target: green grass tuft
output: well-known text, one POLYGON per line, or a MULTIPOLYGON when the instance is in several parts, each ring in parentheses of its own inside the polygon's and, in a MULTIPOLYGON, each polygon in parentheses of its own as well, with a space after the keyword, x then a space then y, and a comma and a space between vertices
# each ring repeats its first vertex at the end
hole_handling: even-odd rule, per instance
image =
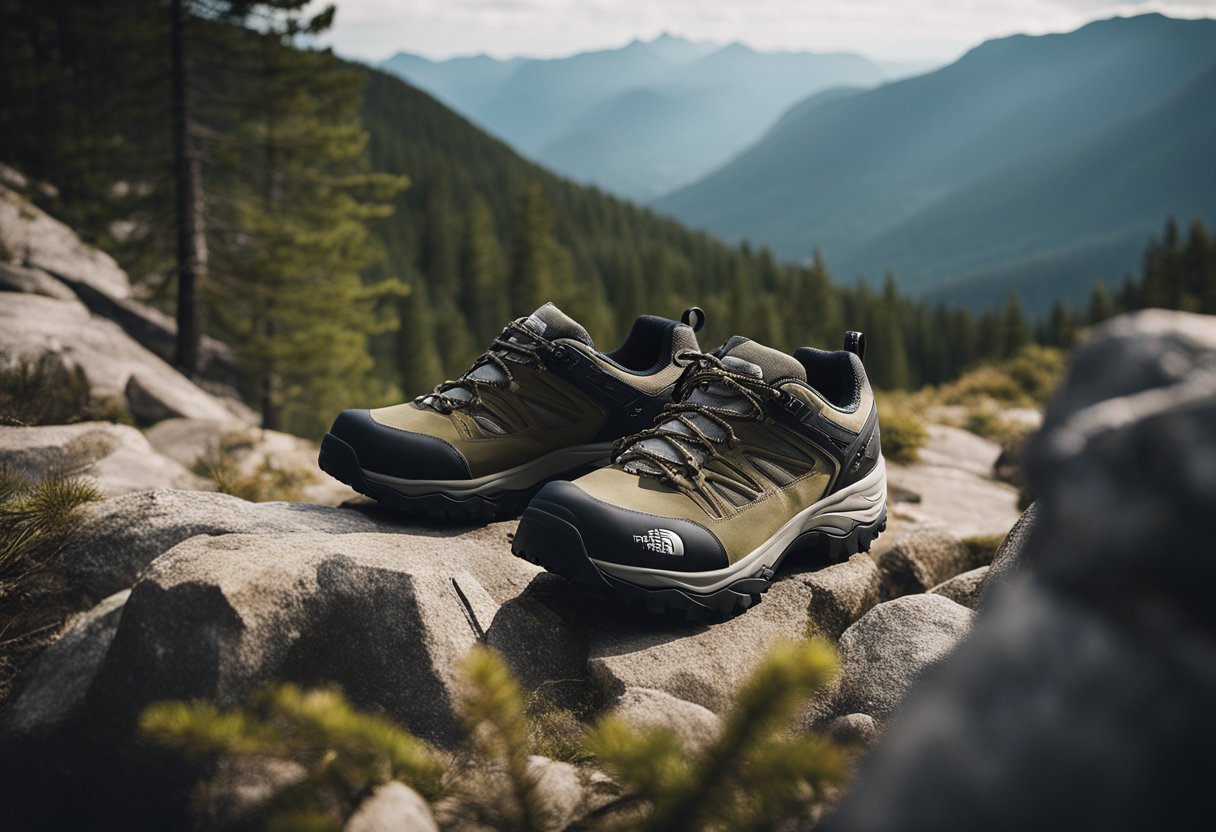
POLYGON ((93 398, 88 378, 82 367, 66 365, 59 356, 48 353, 36 358, 22 358, 6 365, 0 360, 0 425, 38 425, 63 424, 99 420, 131 424, 131 417, 121 402, 93 398))
POLYGON ((928 439, 928 432, 915 396, 899 392, 882 394, 879 403, 880 433, 882 452, 885 458, 899 464, 911 465, 918 461, 920 450, 928 439))
POLYGON ((96 487, 88 481, 54 476, 34 482, 20 472, 0 470, 0 702, 7 698, 12 682, 23 667, 57 636, 75 604, 59 566, 65 545, 78 532, 83 519, 81 510, 84 505, 103 498, 96 487))
POLYGON ((249 450, 254 444, 254 438, 247 431, 236 431, 224 435, 194 464, 194 472, 212 481, 218 492, 231 495, 253 502, 281 501, 292 502, 303 500, 305 486, 315 481, 315 474, 310 470, 278 464, 269 458, 264 458, 253 469, 241 464, 240 452, 249 450))

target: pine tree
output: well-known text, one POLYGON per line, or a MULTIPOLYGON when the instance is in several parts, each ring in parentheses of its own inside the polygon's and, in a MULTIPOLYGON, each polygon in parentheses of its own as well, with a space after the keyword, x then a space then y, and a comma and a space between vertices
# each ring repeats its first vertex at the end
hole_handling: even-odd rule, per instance
POLYGON ((289 48, 299 35, 317 35, 329 25, 333 8, 307 20, 298 16, 299 3, 283 2, 292 7, 285 14, 262 17, 260 33, 236 32, 236 37, 256 38, 256 47, 242 51, 249 62, 241 89, 241 127, 230 144, 230 155, 216 159, 234 173, 223 180, 232 208, 217 215, 241 233, 220 238, 225 256, 220 295, 211 298, 219 306, 262 413, 263 427, 283 427, 308 436, 322 431, 331 412, 374 395, 368 337, 393 325, 392 318, 382 314, 380 301, 402 289, 394 280, 365 286, 361 274, 378 256, 366 223, 391 209, 384 203, 406 184, 400 178, 366 172, 365 137, 356 119, 361 76, 344 67, 327 51, 314 52, 289 48))
POLYGON ((640 261, 634 253, 630 252, 626 255, 618 296, 616 330, 621 338, 626 337, 636 317, 649 313, 646 280, 640 261))
POLYGON ((1072 346, 1075 336, 1075 327, 1072 314, 1062 300, 1058 300, 1053 304, 1049 318, 1045 323, 1045 335, 1037 340, 1041 343, 1066 349, 1072 346))
POLYGON ((509 317, 501 251, 498 244, 491 211, 484 197, 478 193, 471 203, 465 225, 462 272, 464 279, 460 305, 466 312, 474 341, 478 344, 487 344, 505 325, 509 317))
POLYGON ((888 275, 884 283, 884 290, 875 311, 879 325, 873 327, 874 334, 870 340, 874 348, 873 362, 875 383, 883 389, 903 389, 909 387, 911 378, 905 341, 904 323, 898 299, 898 290, 893 276, 888 275))
POLYGON ((538 186, 534 184, 525 188, 518 202, 513 220, 513 235, 509 281, 511 316, 526 315, 554 297, 557 279, 554 273, 554 246, 551 212, 538 186))
POLYGON ((431 188, 427 200, 422 241, 422 262, 420 266, 433 293, 446 292, 454 295, 460 291, 458 264, 459 244, 450 188, 446 178, 440 178, 431 188))
POLYGON ((410 293, 400 301, 400 325, 398 331, 398 351, 397 364, 400 375, 400 384, 406 396, 418 395, 430 389, 443 379, 437 346, 433 311, 425 282, 419 279, 410 283, 410 293))
POLYGON ((1012 357, 1024 346, 1031 342, 1032 336, 1020 299, 1015 294, 1011 294, 1006 301, 1001 311, 1000 340, 1000 357, 1012 357))
POLYGON ((1094 286, 1091 296, 1088 311, 1088 323, 1092 325, 1100 323, 1112 316, 1112 305, 1109 292, 1104 284, 1099 283, 1094 286))

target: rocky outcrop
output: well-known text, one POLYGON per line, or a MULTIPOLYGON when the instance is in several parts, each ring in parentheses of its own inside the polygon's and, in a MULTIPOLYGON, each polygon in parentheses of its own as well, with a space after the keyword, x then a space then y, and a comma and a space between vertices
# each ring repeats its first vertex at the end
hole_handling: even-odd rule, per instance
MULTIPOLYGON (((188 489, 207 489, 209 484, 176 462, 155 453, 142 433, 132 427, 105 422, 88 422, 78 424, 35 427, 0 427, 0 465, 23 472, 34 479, 58 475, 80 476, 93 482, 105 494, 115 496, 154 488, 169 487, 188 489)), ((130 586, 129 582, 107 588, 105 594, 130 586)))
POLYGON ((985 591, 1007 580, 1020 569, 1020 565, 1025 559, 1027 546, 1038 515, 1038 503, 1033 503, 1026 510, 1008 534, 994 555, 990 570, 985 581, 985 591))
POLYGON ((878 564, 882 576, 886 597, 896 597, 913 593, 921 593, 958 574, 981 565, 966 547, 955 537, 942 529, 920 528, 900 538, 894 547, 880 556, 878 564))
POLYGON ((612 705, 610 713, 635 730, 644 733, 660 729, 670 730, 685 748, 695 752, 704 748, 716 738, 722 725, 718 716, 704 707, 676 698, 661 691, 645 688, 635 687, 629 689, 612 705))
POLYGON ((13 263, 0 262, 0 292, 15 292, 40 295, 63 301, 74 301, 77 297, 65 284, 40 269, 24 267, 13 263))
POLYGON ((379 787, 362 802, 343 828, 343 832, 438 832, 438 827, 427 802, 411 788, 397 781, 392 781, 379 787))
POLYGON ((863 553, 854 556, 844 563, 830 566, 809 574, 804 580, 811 591, 810 616, 813 628, 821 634, 836 640, 854 622, 883 599, 883 577, 873 557, 863 553))
POLYGON ((130 590, 122 590, 71 621, 56 643, 27 667, 0 717, 0 733, 12 736, 34 736, 62 723, 79 708, 93 681, 117 629, 130 590))
POLYGON ((146 566, 181 542, 200 535, 255 534, 276 536, 301 532, 340 534, 386 531, 406 531, 410 528, 388 521, 378 521, 359 511, 306 504, 252 503, 224 494, 161 490, 131 494, 86 506, 85 512, 88 534, 70 541, 63 555, 63 565, 75 590, 94 599, 133 585, 146 566))
POLYGON ((1031 483, 1039 500, 992 569, 1003 581, 990 593, 971 637, 913 693, 862 771, 861 780, 826 826, 831 830, 1018 830, 1040 825, 1117 830, 1191 827, 1216 811, 1210 760, 1216 729, 1209 712, 1216 693, 1216 617, 1211 600, 1213 565, 1208 519, 1216 509, 1216 322, 1210 317, 1152 311, 1126 316, 1099 328, 1082 347, 1029 452, 1031 483), (1012 574, 1003 567, 1020 560, 1012 574))
POLYGON ((945 528, 959 538, 988 535, 1003 535, 1018 518, 1018 492, 1016 488, 995 480, 993 466, 1002 452, 999 445, 962 429, 941 425, 928 425, 928 441, 920 452, 920 461, 911 465, 900 465, 888 461, 889 488, 893 495, 890 516, 894 524, 905 522, 945 528))
POLYGON ((950 578, 930 589, 929 593, 943 596, 971 609, 977 608, 985 587, 990 568, 989 566, 981 566, 950 578))
POLYGON ((915 594, 879 604, 846 630, 840 640, 840 673, 833 689, 815 708, 815 721, 821 723, 847 714, 866 714, 881 725, 900 703, 908 691, 928 668, 943 660, 969 631, 973 612, 959 604, 939 595, 915 594))
POLYGON ((163 414, 248 424, 251 419, 249 410, 233 400, 212 395, 193 383, 163 360, 135 341, 113 322, 93 315, 79 301, 66 301, 40 295, 5 294, 0 310, 0 356, 34 359, 48 353, 59 356, 67 365, 80 367, 87 375, 94 397, 125 402, 129 386, 136 377, 140 398, 136 408, 145 418, 163 414), (155 401, 155 410, 147 409, 155 401))
POLYGON ((451 709, 458 664, 492 619, 497 606, 473 576, 457 565, 438 563, 424 550, 407 551, 393 535, 297 535, 198 537, 183 543, 152 565, 133 590, 85 706, 89 720, 130 724, 143 707, 160 699, 203 698, 234 706, 271 681, 294 681, 307 686, 337 683, 361 706, 388 713, 421 737, 450 745, 460 733, 451 709))
POLYGON ((30 186, 21 175, 6 167, 0 183, 0 243, 26 266, 36 268, 55 275, 64 275, 116 298, 126 298, 132 295, 131 284, 126 274, 113 259, 99 250, 82 242, 73 230, 45 213, 13 187, 30 186))
MULTIPOLYGON (((25 196, 40 188, 12 169, 0 165, 0 247, 6 248, 19 262, 10 264, 0 263, 0 291, 33 293, 64 300, 79 300, 93 314, 117 324, 129 336, 164 360, 172 360, 176 327, 171 317, 135 299, 131 283, 126 274, 110 256, 85 243, 67 226, 46 214, 25 196)), ((236 383, 236 364, 230 348, 215 339, 204 336, 200 348, 200 371, 203 377, 231 386, 236 383)))

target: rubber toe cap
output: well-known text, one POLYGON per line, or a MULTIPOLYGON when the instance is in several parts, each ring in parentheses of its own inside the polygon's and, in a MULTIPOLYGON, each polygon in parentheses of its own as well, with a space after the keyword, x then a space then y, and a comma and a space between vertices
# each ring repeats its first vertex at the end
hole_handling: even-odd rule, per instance
POLYGON ((468 462, 453 445, 440 438, 390 427, 375 421, 368 410, 345 410, 338 416, 330 430, 330 434, 342 440, 354 450, 362 469, 392 477, 411 480, 466 480, 471 478, 468 462))
POLYGON ((729 564, 724 548, 715 536, 703 526, 688 520, 653 515, 612 505, 590 495, 571 482, 557 481, 545 485, 529 503, 529 510, 544 511, 574 526, 582 539, 587 555, 593 559, 625 566, 694 573, 726 568, 729 564))

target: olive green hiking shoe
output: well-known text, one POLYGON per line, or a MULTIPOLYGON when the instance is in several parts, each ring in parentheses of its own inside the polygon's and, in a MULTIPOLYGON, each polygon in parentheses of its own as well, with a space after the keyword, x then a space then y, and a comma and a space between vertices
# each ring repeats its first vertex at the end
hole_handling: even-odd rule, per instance
POLYGON ((844 351, 826 352, 805 347, 790 356, 736 335, 713 353, 691 357, 672 401, 651 427, 621 441, 612 465, 570 482, 551 483, 539 491, 525 511, 513 541, 513 553, 587 587, 608 592, 619 599, 655 611, 677 610, 690 618, 730 615, 752 606, 769 587, 782 560, 793 548, 815 547, 833 561, 867 549, 886 525, 886 478, 874 398, 863 367, 864 338, 851 331, 844 351))
POLYGON ((528 317, 511 322, 466 374, 409 403, 375 410, 347 410, 340 414, 321 444, 319 464, 330 475, 380 502, 442 518, 480 521, 518 514, 538 486, 553 478, 574 476, 609 462, 614 440, 646 427, 668 401, 682 368, 674 361, 678 354, 699 352, 691 318, 699 329, 704 315, 694 308, 685 314, 685 323, 649 316, 637 318, 625 343, 612 353, 599 352, 585 329, 550 303, 528 317))

